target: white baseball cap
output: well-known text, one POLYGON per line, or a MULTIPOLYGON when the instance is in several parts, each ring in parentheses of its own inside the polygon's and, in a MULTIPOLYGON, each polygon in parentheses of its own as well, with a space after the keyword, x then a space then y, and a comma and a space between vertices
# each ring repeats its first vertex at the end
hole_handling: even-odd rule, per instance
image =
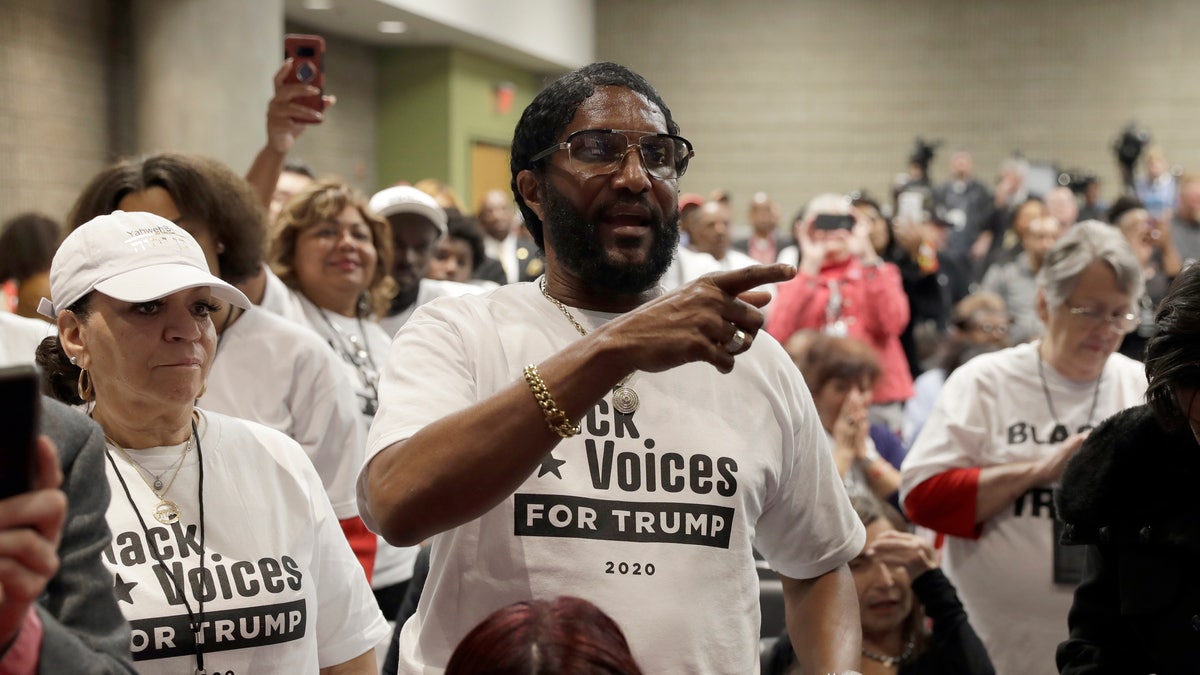
POLYGON ((440 235, 445 235, 447 231, 447 217, 445 212, 431 196, 417 188, 410 186, 393 186, 380 191, 371 197, 368 208, 383 218, 402 213, 413 213, 427 218, 439 231, 440 235))
POLYGON ((54 321, 58 313, 94 290, 124 302, 145 302, 158 299, 186 289, 208 286, 215 298, 243 308, 251 308, 251 303, 241 291, 211 273, 202 249, 191 235, 170 221, 150 213, 116 211, 110 214, 99 216, 78 227, 65 238, 53 258, 49 277, 52 300, 43 297, 37 311, 54 321))

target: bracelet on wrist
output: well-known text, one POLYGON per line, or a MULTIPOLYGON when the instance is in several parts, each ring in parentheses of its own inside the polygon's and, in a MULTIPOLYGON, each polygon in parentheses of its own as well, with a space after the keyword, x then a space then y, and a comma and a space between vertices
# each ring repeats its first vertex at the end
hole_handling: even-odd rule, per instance
POLYGON ((558 408, 534 364, 530 364, 524 368, 524 378, 526 383, 542 411, 547 426, 555 433, 562 438, 569 438, 579 434, 581 430, 580 425, 572 423, 564 411, 558 408))

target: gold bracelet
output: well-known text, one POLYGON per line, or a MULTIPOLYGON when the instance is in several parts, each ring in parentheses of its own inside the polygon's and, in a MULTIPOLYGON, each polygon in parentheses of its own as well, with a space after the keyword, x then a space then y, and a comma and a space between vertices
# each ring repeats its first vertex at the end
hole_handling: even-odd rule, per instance
POLYGON ((559 409, 548 391, 535 366, 531 364, 524 368, 524 378, 529 388, 541 409, 548 427, 559 436, 564 439, 578 435, 581 431, 580 425, 572 424, 566 413, 559 409))

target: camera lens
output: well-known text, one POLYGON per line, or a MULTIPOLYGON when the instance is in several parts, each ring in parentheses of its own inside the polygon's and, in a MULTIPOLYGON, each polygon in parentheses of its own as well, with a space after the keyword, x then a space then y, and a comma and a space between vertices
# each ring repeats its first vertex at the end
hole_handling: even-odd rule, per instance
POLYGON ((315 56, 315 52, 314 48, 310 47, 302 46, 297 49, 297 56, 302 57, 311 57, 315 56))

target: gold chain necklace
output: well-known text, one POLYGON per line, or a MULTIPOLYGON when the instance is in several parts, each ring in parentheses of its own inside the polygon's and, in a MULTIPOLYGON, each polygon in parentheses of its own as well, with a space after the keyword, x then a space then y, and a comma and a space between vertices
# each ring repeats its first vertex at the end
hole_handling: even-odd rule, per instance
MULTIPOLYGON (((630 373, 620 380, 612 389, 612 405, 617 412, 624 414, 631 415, 638 409, 640 401, 636 391, 627 385, 634 373, 630 373)), ((558 308, 582 336, 587 336, 588 332, 576 319, 567 307, 560 301, 548 292, 546 286, 546 277, 542 276, 539 286, 543 296, 558 308)))
POLYGON ((135 468, 135 471, 147 486, 159 500, 153 510, 153 517, 162 524, 168 525, 179 521, 181 517, 180 507, 175 502, 164 497, 173 485, 180 473, 185 459, 190 451, 195 437, 194 433, 189 437, 182 453, 174 465, 161 473, 156 475, 134 460, 125 448, 118 444, 106 435, 105 440, 121 454, 124 459, 135 468), (173 468, 174 472, 171 478, 164 486, 162 477, 173 468), (146 476, 151 476, 155 479, 151 482, 146 476))

